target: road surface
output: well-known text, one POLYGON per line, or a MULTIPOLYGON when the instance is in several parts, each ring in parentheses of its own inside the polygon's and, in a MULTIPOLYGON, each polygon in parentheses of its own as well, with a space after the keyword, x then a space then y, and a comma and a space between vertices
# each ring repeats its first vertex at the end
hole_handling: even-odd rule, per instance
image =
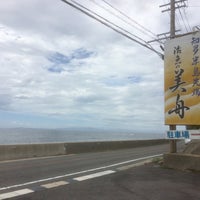
MULTIPOLYGON (((0 162, 0 199, 49 199, 47 200, 56 199, 88 199, 87 195, 85 196, 77 197, 77 194, 89 184, 95 184, 94 180, 98 180, 102 183, 106 182, 106 178, 112 177, 124 170, 139 162, 159 156, 165 153, 169 150, 169 144, 160 145, 113 151, 106 152, 90 153, 42 158, 38 158, 4 162, 0 162), (70 196, 65 196, 70 193, 70 196)), ((99 182, 96 186, 98 187, 99 182)))

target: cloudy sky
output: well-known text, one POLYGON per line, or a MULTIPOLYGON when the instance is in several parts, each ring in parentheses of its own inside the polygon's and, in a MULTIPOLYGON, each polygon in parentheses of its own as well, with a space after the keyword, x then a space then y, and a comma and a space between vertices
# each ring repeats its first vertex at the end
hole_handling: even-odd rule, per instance
MULTIPOLYGON (((59 0, 8 0, 0 2, 0 127, 23 127, 46 128, 87 127, 110 129, 125 129, 143 132, 159 132, 165 130, 164 121, 163 72, 163 62, 158 55, 113 31, 59 0)), ((169 31, 169 13, 160 13, 164 8, 158 8, 162 4, 167 3, 167 0, 106 0, 112 5, 152 32, 158 34, 169 31)), ((119 19, 119 14, 101 0, 76 0, 90 9, 102 16, 125 28, 132 33, 148 41, 153 39, 145 31, 141 32, 133 27, 137 24, 130 20, 131 25, 123 22, 129 20, 123 16, 119 19)), ((189 0, 187 8, 181 10, 182 16, 177 9, 177 28, 182 28, 182 32, 186 32, 189 28, 198 25, 200 4, 197 0, 189 0), (182 22, 182 18, 186 20, 184 25, 182 22)), ((154 48, 159 48, 155 44, 154 48)))

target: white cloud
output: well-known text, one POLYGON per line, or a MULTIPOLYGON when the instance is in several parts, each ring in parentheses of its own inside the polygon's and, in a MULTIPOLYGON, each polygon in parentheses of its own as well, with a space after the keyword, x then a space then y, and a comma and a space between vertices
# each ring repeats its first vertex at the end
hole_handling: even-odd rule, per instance
MULTIPOLYGON (((0 105, 0 110, 7 110, 16 114, 21 114, 31 113, 36 117, 41 115, 64 120, 67 124, 57 125, 63 127, 67 125, 86 126, 109 128, 118 128, 144 130, 156 130, 163 129, 163 108, 163 63, 157 55, 152 52, 125 38, 66 5, 60 1, 18 0, 8 0, 0 3, 0 50, 1 54, 0 63, 0 94, 1 98, 0 105)), ((163 25, 162 21, 166 22, 166 16, 160 18, 159 2, 149 1, 127 1, 111 1, 114 5, 124 11, 153 32, 159 33, 168 29, 168 24, 163 25)), ((94 9, 98 8, 84 0, 86 4, 94 9)), ((27 124, 35 126, 30 120, 27 124)), ((142 37, 146 38, 145 34, 140 33, 142 37)), ((46 126, 52 125, 45 122, 46 126)))

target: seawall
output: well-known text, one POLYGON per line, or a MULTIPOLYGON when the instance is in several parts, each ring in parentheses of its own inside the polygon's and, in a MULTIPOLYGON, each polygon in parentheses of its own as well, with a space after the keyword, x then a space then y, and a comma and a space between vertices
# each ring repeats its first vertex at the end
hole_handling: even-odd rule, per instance
POLYGON ((60 143, 38 144, 26 144, 20 145, 22 144, 10 145, 0 145, 0 161, 11 160, 38 157, 55 156, 60 155, 75 154, 82 153, 95 152, 106 151, 124 149, 128 148, 132 148, 148 146, 157 145, 161 144, 168 143, 168 141, 164 139, 160 139, 156 140, 145 140, 123 141, 118 141, 88 142, 84 142, 64 143, 60 143))

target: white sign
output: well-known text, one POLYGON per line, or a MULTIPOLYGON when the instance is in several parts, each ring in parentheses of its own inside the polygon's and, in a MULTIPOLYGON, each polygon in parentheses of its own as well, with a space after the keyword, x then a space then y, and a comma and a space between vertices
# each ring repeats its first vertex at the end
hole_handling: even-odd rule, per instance
POLYGON ((200 130, 191 130, 190 133, 190 139, 200 139, 200 130))
POLYGON ((179 139, 200 139, 200 130, 170 130, 166 131, 166 139, 176 139, 174 140, 179 139))

